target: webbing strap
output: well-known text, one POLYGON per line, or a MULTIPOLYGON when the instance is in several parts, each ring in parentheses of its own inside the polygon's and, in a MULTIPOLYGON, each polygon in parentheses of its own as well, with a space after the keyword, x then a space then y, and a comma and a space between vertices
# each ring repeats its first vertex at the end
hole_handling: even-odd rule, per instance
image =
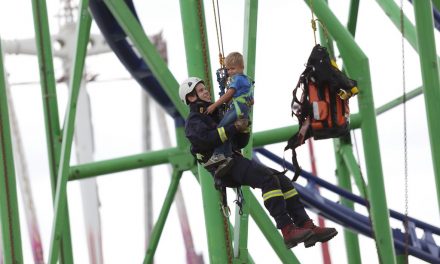
POLYGON ((234 99, 232 100, 234 105, 234 106, 237 116, 238 117, 242 115, 241 109, 240 108, 237 102, 238 101, 234 99))
POLYGON ((224 129, 224 127, 221 127, 217 128, 220 138, 223 143, 228 140, 228 138, 224 129))

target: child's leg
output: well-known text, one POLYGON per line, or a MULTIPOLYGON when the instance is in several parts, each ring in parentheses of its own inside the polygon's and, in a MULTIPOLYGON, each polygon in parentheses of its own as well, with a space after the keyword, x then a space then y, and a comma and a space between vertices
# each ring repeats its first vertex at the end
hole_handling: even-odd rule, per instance
MULTIPOLYGON (((228 111, 227 111, 217 127, 223 127, 233 123, 237 120, 237 116, 235 108, 232 105, 228 111)), ((226 156, 231 156, 232 154, 232 147, 230 139, 227 139, 222 145, 218 147, 214 150, 214 154, 223 154, 226 156)))

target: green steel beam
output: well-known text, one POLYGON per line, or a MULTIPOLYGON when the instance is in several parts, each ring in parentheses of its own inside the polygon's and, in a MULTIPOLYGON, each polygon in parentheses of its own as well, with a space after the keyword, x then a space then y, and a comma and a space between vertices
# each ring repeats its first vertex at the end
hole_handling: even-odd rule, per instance
MULTIPOLYGON (((181 15, 184 37, 188 71, 190 76, 197 76, 205 80, 205 83, 210 90, 212 95, 214 94, 211 79, 211 74, 209 58, 209 52, 204 14, 203 1, 199 0, 180 0, 181 15)), ((199 163, 198 168, 199 179, 201 186, 206 228, 210 263, 229 263, 228 254, 233 254, 226 249, 232 247, 231 242, 226 246, 226 236, 229 236, 224 227, 223 217, 219 205, 221 204, 219 192, 215 190, 212 175, 208 172, 199 163)))
MULTIPOLYGON (((335 154, 336 166, 336 170, 338 185, 342 188, 352 193, 352 190, 350 178, 350 174, 346 162, 344 162, 342 153, 341 152, 341 143, 345 145, 348 143, 341 142, 341 139, 335 139, 334 142, 335 154)), ((346 248, 347 257, 348 263, 355 264, 360 264, 362 263, 360 254, 359 241, 357 234, 348 229, 344 228, 344 237, 346 248)), ((354 210, 354 204, 352 201, 340 196, 340 200, 341 204, 353 210, 354 210)))
MULTIPOLYGON (((380 261, 384 263, 396 263, 389 221, 389 213, 386 198, 378 138, 376 120, 368 59, 356 43, 351 35, 338 20, 323 0, 314 0, 314 10, 318 18, 325 24, 331 35, 336 41, 348 71, 349 76, 357 80, 361 91, 358 97, 359 109, 362 119, 361 128, 364 147, 366 165, 369 187, 371 210, 371 216, 376 237, 380 261)), ((307 0, 306 4, 311 4, 307 0)))
POLYGON ((12 141, 9 120, 9 114, 6 87, 5 72, 3 64, 3 55, 0 38, 0 161, 0 212, 1 236, 3 248, 3 261, 6 263, 23 263, 22 247, 21 242, 20 225, 16 185, 15 172, 12 145, 12 141))
MULTIPOLYGON (((245 0, 244 17, 244 28, 243 51, 246 73, 251 79, 255 80, 255 68, 256 50, 257 28, 258 6, 258 1, 245 0)), ((240 263, 249 263, 248 238, 248 231, 249 209, 250 203, 248 203, 251 192, 249 186, 242 186, 242 189, 245 202, 243 206, 241 216, 239 213, 239 208, 236 204, 235 216, 234 251, 234 257, 239 259, 240 263)), ((248 145, 243 149, 243 153, 246 158, 252 159, 253 150, 252 141, 252 133, 251 133, 248 145)), ((249 114, 250 121, 253 120, 252 110, 249 114)))
MULTIPOLYGON (((403 103, 403 98, 404 96, 403 95, 391 101, 376 109, 376 115, 379 115, 403 103)), ((412 99, 419 95, 423 94, 423 88, 421 87, 419 87, 405 94, 405 98, 406 102, 407 102, 412 99)))
POLYGON ((89 178, 106 174, 118 172, 150 166, 168 163, 173 156, 182 155, 188 155, 188 151, 183 151, 178 148, 171 148, 162 150, 139 154, 118 158, 83 164, 70 167, 69 179, 70 181, 89 178))
MULTIPOLYGON (((388 0, 376 0, 376 1, 383 10, 384 12, 390 19, 399 31, 401 31, 401 20, 400 7, 394 2, 396 1, 388 0)), ((409 19, 408 19, 405 15, 403 19, 404 23, 404 35, 406 39, 414 49, 414 50, 418 51, 418 47, 417 43, 416 34, 415 28, 409 19)))
POLYGON ((424 92, 429 135, 430 135, 431 151, 437 194, 437 201, 440 209, 440 123, 438 117, 440 113, 440 97, 439 64, 436 55, 436 48, 434 34, 434 28, 431 1, 422 0, 414 0, 413 3, 414 8, 417 33, 418 46, 420 47, 419 54, 424 92))
POLYGON ((156 223, 153 229, 148 247, 146 253, 143 263, 153 263, 155 253, 165 224, 167 218, 179 184, 182 175, 182 171, 174 170, 172 176, 170 184, 158 218, 156 223))
MULTIPOLYGON (((49 157, 49 166, 52 191, 52 196, 55 204, 55 197, 57 182, 57 174, 60 161, 61 145, 62 138, 60 129, 56 89, 55 88, 55 80, 52 57, 52 53, 50 33, 47 12, 46 1, 36 0, 32 1, 36 43, 38 54, 40 77, 44 110, 47 146, 49 157)), ((72 263, 73 261, 68 208, 67 209, 63 212, 66 216, 66 220, 62 226, 63 232, 62 241, 61 239, 58 246, 60 249, 60 263, 72 263)))
POLYGON ((287 249, 279 232, 275 227, 272 221, 267 214, 253 194, 252 193, 249 195, 248 202, 251 204, 250 209, 250 214, 261 231, 276 253, 280 259, 282 263, 287 264, 299 264, 299 261, 290 249, 287 249))
POLYGON ((353 177, 353 178, 358 189, 362 197, 367 198, 367 194, 366 193, 367 187, 362 176, 359 166, 353 154, 353 150, 351 144, 341 144, 339 147, 339 153, 344 162, 345 166, 353 177))
POLYGON ((70 85, 70 90, 63 130, 63 138, 61 148, 60 164, 57 179, 57 186, 55 200, 55 206, 49 255, 49 263, 53 264, 57 263, 59 252, 58 244, 63 236, 63 226, 67 218, 65 213, 67 208, 67 185, 69 173, 69 165, 71 154, 72 143, 74 134, 74 128, 77 102, 83 76, 84 64, 87 51, 87 47, 89 39, 91 23, 91 16, 88 10, 88 0, 82 0, 80 5, 79 16, 79 21, 77 31, 77 38, 74 62, 74 66, 72 70, 72 77, 70 85))
POLYGON ((351 0, 350 3, 349 14, 348 18, 347 29, 354 38, 355 35, 357 23, 357 20, 359 8, 359 0, 351 0))
POLYGON ((55 76, 53 67, 51 41, 47 16, 46 2, 44 1, 33 0, 33 11, 36 43, 40 68, 40 80, 43 98, 43 103, 45 116, 46 132, 49 157, 49 167, 51 175, 52 193, 55 197, 56 185, 56 177, 58 169, 61 144, 62 139, 59 120, 57 98, 55 83, 55 76))
POLYGON ((436 8, 438 9, 436 10, 440 10, 440 0, 432 0, 432 2, 435 7, 436 8))
POLYGON ((206 86, 210 91, 213 99, 215 94, 214 92, 212 82, 208 41, 205 20, 205 16, 203 10, 203 1, 199 0, 180 0, 180 6, 182 18, 182 24, 183 28, 185 49, 189 75, 192 76, 196 76, 204 80, 206 86))
POLYGON ((150 41, 139 22, 123 0, 104 0, 105 3, 125 32, 127 34, 142 57, 149 66, 152 72, 182 117, 186 117, 190 113, 188 109, 179 98, 177 90, 179 85, 170 71, 167 65, 161 57, 154 45, 150 41))
POLYGON ((290 126, 284 127, 253 133, 253 142, 252 142, 254 147, 260 147, 265 145, 274 144, 272 143, 286 142, 288 138, 289 138, 295 133, 298 131, 298 125, 293 125, 295 126, 290 126))
MULTIPOLYGON (((334 146, 336 165, 336 171, 338 186, 351 192, 352 187, 351 186, 350 174, 341 154, 341 148, 348 147, 346 148, 352 149, 350 135, 337 139, 333 139, 334 146)), ((344 238, 346 246, 346 251, 348 263, 352 263, 361 264, 360 252, 358 235, 345 227, 344 229, 344 238)), ((353 37, 356 31, 357 18, 359 6, 359 0, 352 0, 350 4, 349 17, 347 25, 347 29, 353 37)), ((327 46, 332 58, 335 58, 333 41, 332 37, 328 37, 327 46)), ((341 203, 354 211, 354 206, 353 202, 340 196, 341 203)), ((320 27, 320 33, 321 41, 323 38, 322 27, 320 27)), ((355 174, 352 174, 354 177, 356 180, 355 174)), ((343 68, 342 72, 346 72, 343 68)))

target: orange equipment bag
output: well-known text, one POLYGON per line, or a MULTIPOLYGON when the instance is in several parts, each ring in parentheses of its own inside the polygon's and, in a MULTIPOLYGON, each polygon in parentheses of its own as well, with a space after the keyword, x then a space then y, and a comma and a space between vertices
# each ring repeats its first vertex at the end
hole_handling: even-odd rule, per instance
POLYGON ((292 149, 292 162, 295 167, 295 175, 292 180, 295 181, 299 175, 301 169, 297 161, 295 149, 306 141, 305 140, 313 136, 314 140, 341 137, 349 134, 349 98, 358 93, 357 82, 344 75, 338 68, 335 62, 331 60, 326 48, 318 44, 314 47, 306 65, 306 68, 300 77, 297 85, 293 91, 292 110, 292 114, 298 118, 299 124, 299 130, 289 139, 285 150, 292 149), (303 90, 300 99, 297 98, 298 89, 303 90))

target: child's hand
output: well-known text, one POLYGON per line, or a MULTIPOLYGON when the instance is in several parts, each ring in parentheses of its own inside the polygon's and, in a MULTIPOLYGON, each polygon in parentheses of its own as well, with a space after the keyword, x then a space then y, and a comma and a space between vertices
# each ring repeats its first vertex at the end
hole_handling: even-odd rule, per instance
POLYGON ((211 104, 207 109, 205 113, 208 114, 210 114, 216 110, 216 108, 214 104, 211 104))

